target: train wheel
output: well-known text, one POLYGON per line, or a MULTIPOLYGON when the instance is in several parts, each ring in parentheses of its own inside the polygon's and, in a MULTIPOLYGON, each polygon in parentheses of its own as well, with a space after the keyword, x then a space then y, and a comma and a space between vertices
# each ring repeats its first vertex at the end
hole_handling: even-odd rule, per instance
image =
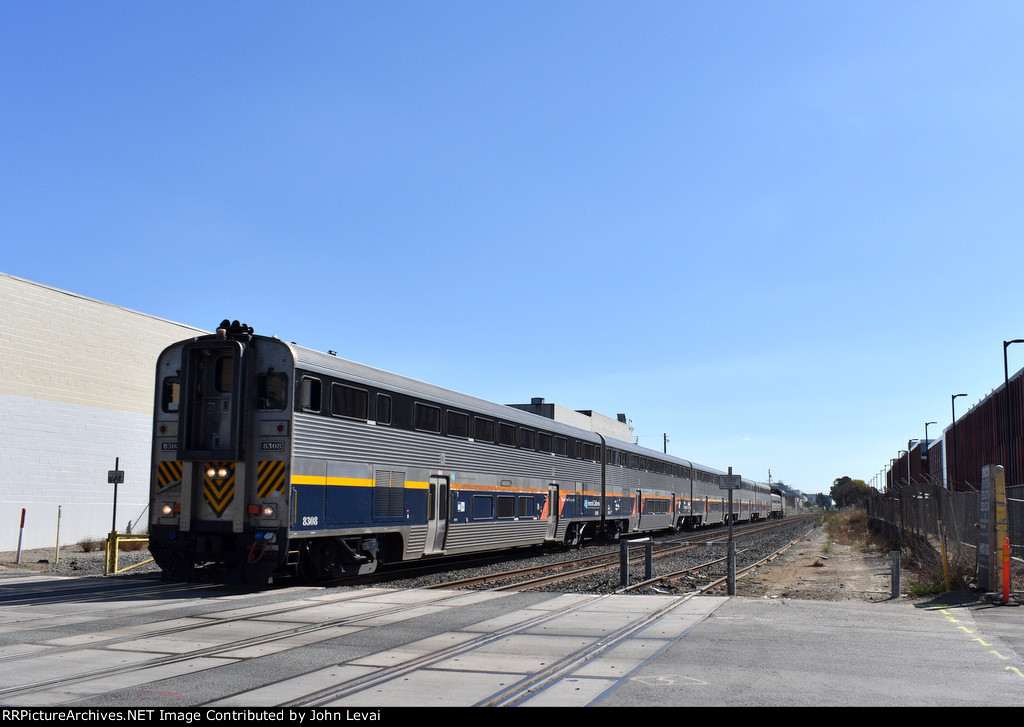
POLYGON ((300 548, 298 562, 296 566, 296 574, 303 583, 313 584, 328 578, 336 577, 335 572, 341 570, 337 566, 337 559, 331 542, 325 539, 321 540, 304 542, 300 548))
POLYGON ((579 547, 582 541, 582 526, 575 524, 571 524, 567 527, 563 542, 565 546, 569 548, 574 548, 579 547))
POLYGON ((184 554, 173 554, 168 560, 166 565, 160 564, 163 571, 162 576, 162 580, 169 581, 178 581, 191 582, 195 569, 195 564, 192 558, 184 554))

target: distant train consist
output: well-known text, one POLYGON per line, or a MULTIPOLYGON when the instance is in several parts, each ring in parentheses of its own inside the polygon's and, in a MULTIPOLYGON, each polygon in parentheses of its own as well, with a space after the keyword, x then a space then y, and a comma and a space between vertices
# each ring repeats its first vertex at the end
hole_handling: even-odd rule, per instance
MULTIPOLYGON (((264 582, 277 573, 291 573, 309 581, 372 572, 381 564, 544 544, 577 545, 583 540, 728 522, 727 492, 719 487, 723 472, 521 410, 485 401, 264 336, 242 323, 224 321, 215 334, 186 340, 165 348, 157 363, 149 550, 166 574, 184 576, 197 566, 214 563, 233 569, 247 582, 264 582)), ((782 517, 784 501, 765 484, 744 479, 733 495, 733 521, 782 517)))

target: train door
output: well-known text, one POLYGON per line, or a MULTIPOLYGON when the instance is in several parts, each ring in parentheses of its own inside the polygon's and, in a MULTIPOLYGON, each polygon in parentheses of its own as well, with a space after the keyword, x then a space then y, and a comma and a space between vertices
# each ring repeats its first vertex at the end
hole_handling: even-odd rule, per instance
POLYGON ((231 521, 233 531, 240 531, 242 524, 240 497, 236 497, 236 486, 241 493, 245 480, 244 464, 241 460, 242 448, 242 409, 244 381, 243 348, 240 342, 228 340, 189 343, 183 350, 182 402, 178 434, 178 460, 193 463, 184 466, 192 471, 182 479, 196 489, 187 496, 189 510, 182 518, 218 521, 231 521))
POLYGON ((426 541, 424 550, 425 554, 438 554, 444 552, 444 546, 448 523, 450 479, 445 476, 431 476, 428 487, 427 520, 427 530, 426 541))
POLYGON ((556 483, 550 483, 548 487, 548 498, 546 507, 547 515, 547 526, 546 539, 551 540, 556 540, 559 517, 559 508, 560 502, 559 485, 556 483))
POLYGON ((240 344, 233 340, 188 346, 184 349, 185 377, 182 389, 187 407, 179 433, 179 458, 196 461, 218 459, 228 461, 238 460, 241 449, 241 424, 242 352, 240 344))

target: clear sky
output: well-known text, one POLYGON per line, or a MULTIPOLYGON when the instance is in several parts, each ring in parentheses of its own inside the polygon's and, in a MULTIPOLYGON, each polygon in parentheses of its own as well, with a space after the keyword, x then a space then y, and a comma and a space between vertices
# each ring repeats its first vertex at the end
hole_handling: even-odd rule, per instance
MULTIPOLYGON (((843 475, 870 481, 913 438, 938 435, 950 420, 950 395, 963 392, 958 415, 1003 382, 1002 340, 1024 337, 1022 230, 1024 223, 1024 5, 1018 2, 677 0, 217 2, 48 2, 5 0, 0 6, 0 271, 186 324, 212 329, 224 317, 241 319, 261 332, 504 404, 540 396, 567 407, 629 416, 641 445, 660 450, 665 432, 674 456, 819 493, 843 475)), ((1024 346, 1010 348, 1011 373, 1024 366, 1024 346)))

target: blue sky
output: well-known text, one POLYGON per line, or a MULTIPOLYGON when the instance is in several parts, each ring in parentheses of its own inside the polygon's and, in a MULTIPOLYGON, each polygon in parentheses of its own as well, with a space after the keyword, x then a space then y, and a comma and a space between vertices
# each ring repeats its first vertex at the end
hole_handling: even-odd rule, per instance
MULTIPOLYGON (((949 424, 951 393, 961 413, 1002 382, 1002 340, 1024 337, 1020 292, 1024 150, 1024 5, 1011 2, 848 2, 674 1, 47 3, 7 0, 0 10, 0 271, 186 324, 210 328, 227 316, 269 334, 501 403, 544 397, 567 407, 628 414, 642 445, 660 449, 667 432, 670 454, 819 492, 843 475, 870 480, 933 420, 932 437, 949 424)), ((1024 366, 1024 346, 1010 348, 1011 373, 1024 366)))

